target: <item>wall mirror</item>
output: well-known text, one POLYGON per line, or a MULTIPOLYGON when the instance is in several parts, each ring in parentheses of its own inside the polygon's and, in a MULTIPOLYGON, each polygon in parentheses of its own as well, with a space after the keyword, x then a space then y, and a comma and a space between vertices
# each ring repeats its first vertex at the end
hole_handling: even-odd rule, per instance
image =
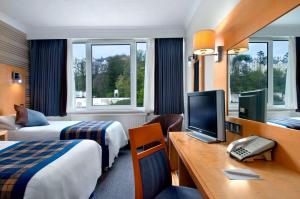
MULTIPOLYGON (((300 112, 297 112, 297 100, 300 100, 300 96, 297 98, 297 67, 300 74, 300 62, 295 60, 300 60, 300 7, 298 7, 276 20, 270 24, 239 43, 228 51, 228 100, 229 116, 239 117, 264 122, 274 121, 281 118, 298 119, 300 124, 300 112)), ((298 76, 298 86, 300 89, 300 76, 298 76)))

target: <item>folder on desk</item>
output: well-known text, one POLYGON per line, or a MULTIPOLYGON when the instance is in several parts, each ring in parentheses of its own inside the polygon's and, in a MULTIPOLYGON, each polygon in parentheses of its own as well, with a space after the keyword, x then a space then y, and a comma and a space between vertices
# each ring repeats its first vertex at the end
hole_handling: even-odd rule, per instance
POLYGON ((250 180, 261 179, 261 177, 251 170, 249 169, 228 169, 224 170, 224 175, 228 177, 231 180, 250 180))

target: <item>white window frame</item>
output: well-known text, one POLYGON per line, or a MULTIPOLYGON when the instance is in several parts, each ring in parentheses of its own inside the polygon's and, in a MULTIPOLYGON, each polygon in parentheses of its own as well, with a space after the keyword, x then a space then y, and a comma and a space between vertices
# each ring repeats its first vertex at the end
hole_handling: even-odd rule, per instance
MULTIPOLYGON (((267 37, 252 37, 254 38, 250 38, 249 43, 267 43, 267 57, 268 55, 267 65, 268 77, 267 75, 268 81, 267 79, 268 84, 267 86, 268 98, 267 109, 270 110, 287 110, 286 106, 284 105, 274 105, 273 102, 273 90, 274 92, 273 83, 273 41, 286 41, 290 40, 286 37, 271 37, 273 38, 267 37)), ((229 110, 232 111, 238 111, 238 103, 233 103, 229 102, 229 110)), ((230 68, 229 57, 228 60, 228 85, 229 95, 231 95, 230 86, 230 68)))
MULTIPOLYGON (((72 44, 86 44, 86 107, 80 108, 76 107, 76 103, 73 103, 73 110, 76 112, 91 112, 104 111, 111 112, 126 111, 124 112, 136 111, 140 112, 144 110, 144 107, 137 107, 137 90, 136 92, 137 87, 136 82, 137 84, 137 59, 136 54, 137 48, 137 44, 142 42, 147 44, 147 46, 150 44, 148 39, 101 39, 94 40, 93 38, 88 40, 73 40, 72 44), (114 105, 92 106, 92 72, 91 68, 92 64, 91 65, 92 59, 92 46, 95 45, 130 45, 130 82, 130 99, 131 105, 114 105)), ((74 70, 72 66, 72 74, 74 77, 74 70)), ((74 95, 74 102, 76 99, 74 95)), ((72 87, 75 88, 75 86, 72 87)), ((73 56, 72 59, 73 61, 73 56)), ((73 67, 73 62, 72 65, 73 67)), ((75 81, 74 82, 75 85, 75 81)))

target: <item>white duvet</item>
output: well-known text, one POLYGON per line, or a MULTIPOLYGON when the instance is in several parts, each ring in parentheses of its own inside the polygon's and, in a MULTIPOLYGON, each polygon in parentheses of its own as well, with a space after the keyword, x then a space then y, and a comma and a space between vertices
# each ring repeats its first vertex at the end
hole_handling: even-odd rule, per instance
MULTIPOLYGON (((52 140, 60 140, 60 133, 64 128, 75 124, 80 121, 49 121, 49 125, 45 126, 29 127, 25 127, 15 130, 8 130, 8 139, 13 141, 17 140, 19 141, 52 140)), ((118 155, 120 148, 128 144, 128 138, 120 122, 114 121, 106 130, 105 141, 108 146, 109 152, 109 167, 111 167, 115 159, 118 155)))
MULTIPOLYGON (((83 140, 59 158, 49 164, 36 173, 29 181, 25 190, 24 199, 87 199, 91 194, 94 191, 97 181, 101 174, 102 150, 97 142, 90 140, 83 140)), ((0 150, 1 150, 11 145, 17 143, 12 141, 0 141, 0 150)))
MULTIPOLYGON (((266 122, 267 124, 280 127, 284 128, 288 128, 287 127, 282 125, 271 122, 266 122)), ((293 119, 300 120, 300 117, 291 117, 291 119, 293 119)))

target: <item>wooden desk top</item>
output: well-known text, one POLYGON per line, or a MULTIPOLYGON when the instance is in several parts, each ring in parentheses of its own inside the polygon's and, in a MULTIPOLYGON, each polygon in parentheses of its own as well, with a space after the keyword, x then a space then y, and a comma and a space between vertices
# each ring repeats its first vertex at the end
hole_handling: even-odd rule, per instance
POLYGON ((199 190, 203 189, 209 198, 220 198, 224 199, 228 198, 232 199, 237 198, 242 199, 253 198, 257 199, 261 198, 265 199, 286 198, 300 198, 300 173, 282 166, 275 162, 259 161, 244 163, 239 162, 229 157, 226 151, 228 143, 224 143, 208 144, 191 137, 184 132, 171 132, 169 135, 170 139, 178 154, 188 170, 191 177, 199 190), (223 170, 229 168, 247 168, 252 170, 261 176, 262 180, 230 180, 223 174, 223 170))

